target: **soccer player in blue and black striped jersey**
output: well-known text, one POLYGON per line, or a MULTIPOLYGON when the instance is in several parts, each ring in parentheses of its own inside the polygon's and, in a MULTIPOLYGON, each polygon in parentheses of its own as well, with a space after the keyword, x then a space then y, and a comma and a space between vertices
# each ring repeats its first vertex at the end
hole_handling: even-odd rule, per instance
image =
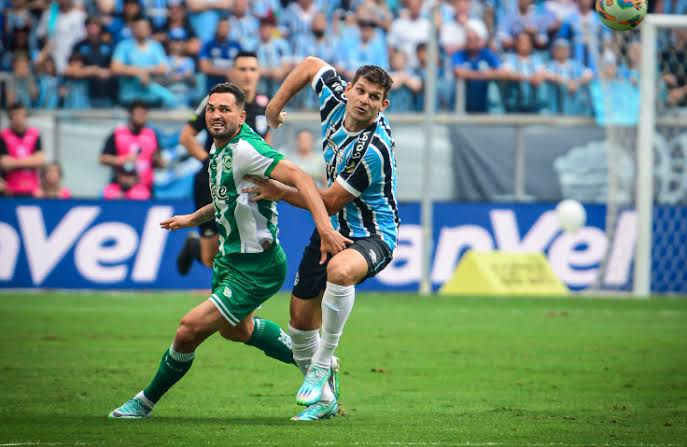
MULTIPOLYGON (((291 299, 290 331, 294 358, 306 378, 297 395, 297 403, 308 407, 292 419, 311 420, 327 418, 335 414, 337 409, 337 362, 333 355, 354 302, 355 285, 380 272, 391 260, 397 241, 399 221, 396 193, 396 163, 390 127, 382 112, 389 106, 388 93, 393 81, 381 67, 368 65, 360 67, 350 84, 343 80, 329 64, 315 57, 308 57, 291 72, 267 107, 266 113, 269 125, 279 127, 287 117, 282 108, 309 83, 319 97, 323 152, 327 167, 328 188, 320 191, 335 228, 355 243, 328 259, 320 257, 318 232, 313 233, 300 264, 291 299)), ((275 200, 281 199, 300 207, 306 205, 297 191, 273 181, 255 178, 254 199, 271 198, 275 200)))

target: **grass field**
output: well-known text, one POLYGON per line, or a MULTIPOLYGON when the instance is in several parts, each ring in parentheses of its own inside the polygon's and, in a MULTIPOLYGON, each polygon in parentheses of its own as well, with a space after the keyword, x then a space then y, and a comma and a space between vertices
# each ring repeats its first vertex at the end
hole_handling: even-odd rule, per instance
MULTIPOLYGON (((179 317, 204 297, 185 294, 114 294, 0 293, 0 445, 303 445, 326 446, 338 445, 589 446, 687 446, 687 300, 656 299, 641 301, 610 299, 509 299, 421 298, 411 295, 382 295, 360 294, 338 351, 342 358, 342 417, 315 423, 293 423, 287 419, 299 410, 293 400, 301 379, 296 369, 269 359, 254 349, 213 337, 200 347, 192 370, 158 405, 152 418, 141 421, 107 420, 106 414, 142 388, 156 370, 161 354, 170 343, 179 317)), ((289 299, 281 294, 261 309, 260 313, 286 326, 289 299)))

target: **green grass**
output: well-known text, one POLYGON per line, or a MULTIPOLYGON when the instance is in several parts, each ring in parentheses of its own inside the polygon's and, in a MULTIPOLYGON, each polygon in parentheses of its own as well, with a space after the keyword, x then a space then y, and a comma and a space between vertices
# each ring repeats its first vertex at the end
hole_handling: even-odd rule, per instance
MULTIPOLYGON (((0 295, 0 445, 19 443, 38 445, 327 445, 648 446, 687 445, 687 300, 659 299, 640 301, 613 299, 511 299, 419 298, 413 295, 359 295, 341 344, 343 417, 316 423, 294 423, 287 420, 299 410, 293 400, 301 379, 296 369, 271 360, 252 348, 213 337, 198 349, 196 361, 187 376, 158 404, 153 418, 141 421, 107 420, 105 414, 143 388, 156 369, 162 352, 171 342, 179 317, 204 297, 179 294, 116 294, 14 293, 0 295)), ((289 299, 281 294, 262 308, 260 314, 286 325, 289 299)))

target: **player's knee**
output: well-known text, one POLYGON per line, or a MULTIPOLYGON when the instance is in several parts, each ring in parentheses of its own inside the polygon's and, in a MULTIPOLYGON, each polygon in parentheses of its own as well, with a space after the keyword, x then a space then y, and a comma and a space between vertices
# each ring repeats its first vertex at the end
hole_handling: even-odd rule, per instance
POLYGON ((225 327, 220 330, 220 335, 224 338, 231 341, 244 343, 248 341, 251 337, 252 333, 252 329, 244 326, 238 326, 234 327, 225 327))
POLYGON ((182 346, 186 347, 190 346, 194 346, 198 344, 198 340, 200 339, 201 331, 200 327, 191 320, 186 318, 182 319, 178 328, 175 335, 175 346, 182 346))
POLYGON ((343 259, 339 259, 333 258, 329 263, 327 267, 327 281, 335 284, 344 285, 355 285, 355 275, 356 273, 354 267, 343 259))

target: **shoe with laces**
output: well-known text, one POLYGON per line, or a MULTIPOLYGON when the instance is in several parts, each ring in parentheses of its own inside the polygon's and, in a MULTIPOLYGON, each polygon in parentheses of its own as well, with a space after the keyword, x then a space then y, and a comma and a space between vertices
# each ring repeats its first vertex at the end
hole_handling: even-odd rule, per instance
POLYGON ((292 421, 311 421, 323 419, 328 419, 337 415, 338 406, 336 398, 328 402, 322 401, 316 403, 309 406, 297 415, 291 418, 292 421))
POLYGON ((140 399, 135 396, 113 411, 108 416, 109 418, 120 419, 141 419, 151 416, 152 408, 150 407, 140 399))
POLYGON ((310 365, 304 381, 297 393, 296 402, 299 405, 309 406, 319 402, 321 400, 324 387, 327 383, 331 375, 330 373, 331 369, 319 367, 314 365, 310 365))

